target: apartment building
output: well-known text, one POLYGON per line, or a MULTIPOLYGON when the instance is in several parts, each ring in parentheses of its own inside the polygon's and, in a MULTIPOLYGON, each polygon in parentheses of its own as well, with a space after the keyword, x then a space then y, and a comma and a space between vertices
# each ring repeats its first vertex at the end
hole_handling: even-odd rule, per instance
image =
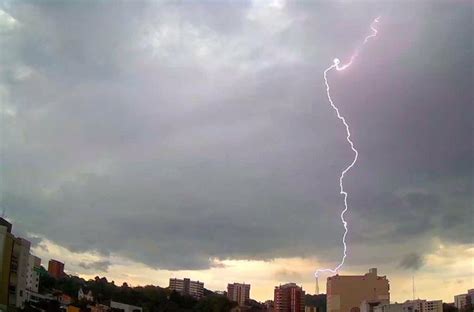
POLYGON ((184 295, 189 295, 198 299, 202 297, 204 293, 204 283, 197 281, 193 281, 188 278, 180 279, 174 278, 170 278, 169 283, 169 289, 172 290, 176 291, 184 295))

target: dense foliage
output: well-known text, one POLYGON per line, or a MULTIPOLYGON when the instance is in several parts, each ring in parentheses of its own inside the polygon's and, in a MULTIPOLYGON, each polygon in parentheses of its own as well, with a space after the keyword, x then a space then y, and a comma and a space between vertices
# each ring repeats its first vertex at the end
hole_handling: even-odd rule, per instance
POLYGON ((189 296, 184 296, 176 292, 169 291, 168 289, 150 285, 146 286, 130 287, 125 283, 120 286, 115 285, 114 281, 110 282, 104 277, 96 277, 92 280, 85 280, 76 276, 67 276, 61 279, 57 280, 46 274, 40 276, 40 292, 45 293, 52 293, 59 291, 76 299, 80 287, 84 290, 91 291, 96 302, 106 304, 111 300, 127 304, 139 306, 143 308, 144 312, 159 312, 164 311, 169 312, 176 311, 180 311, 184 312, 188 311, 197 312, 201 311, 220 312, 229 311, 237 304, 230 301, 224 296, 216 294, 210 291, 205 290, 205 297, 199 300, 199 301, 189 296))
POLYGON ((315 295, 306 294, 305 297, 305 305, 308 306, 314 307, 318 307, 318 311, 325 312, 326 312, 326 296, 325 294, 315 295))

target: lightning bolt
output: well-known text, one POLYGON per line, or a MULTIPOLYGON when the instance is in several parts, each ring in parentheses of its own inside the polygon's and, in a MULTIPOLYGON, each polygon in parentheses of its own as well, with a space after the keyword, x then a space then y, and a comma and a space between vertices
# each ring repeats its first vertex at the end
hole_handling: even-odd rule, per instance
POLYGON ((339 264, 333 269, 318 269, 315 273, 316 280, 320 273, 331 273, 335 274, 344 264, 347 254, 347 248, 346 239, 348 232, 348 224, 344 217, 346 212, 348 211, 348 206, 347 202, 348 194, 344 189, 343 180, 347 172, 350 171, 357 161, 359 153, 355 147, 353 142, 351 139, 351 135, 350 128, 346 120, 340 113, 339 109, 334 103, 330 94, 330 87, 327 76, 328 72, 334 69, 338 71, 342 71, 350 67, 359 54, 359 53, 362 48, 371 38, 376 37, 378 32, 375 27, 379 20, 379 16, 373 20, 370 26, 372 33, 364 38, 362 45, 358 46, 347 63, 341 65, 340 59, 335 58, 332 65, 325 70, 323 74, 326 87, 327 98, 331 106, 335 111, 339 120, 342 122, 345 127, 346 133, 346 139, 349 144, 351 149, 354 153, 354 157, 352 161, 341 173, 339 178, 340 192, 344 199, 344 208, 340 215, 341 220, 344 228, 344 233, 342 238, 343 250, 343 255, 339 264))

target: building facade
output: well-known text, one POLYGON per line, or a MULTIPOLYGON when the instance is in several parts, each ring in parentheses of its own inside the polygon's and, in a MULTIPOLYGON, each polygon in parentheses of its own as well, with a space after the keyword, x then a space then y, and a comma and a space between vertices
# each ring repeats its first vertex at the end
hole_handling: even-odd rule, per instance
POLYGON ((416 300, 409 300, 404 303, 403 302, 402 308, 403 306, 403 312, 443 312, 443 304, 442 300, 435 300, 431 301, 418 299, 416 300))
POLYGON ((27 276, 26 287, 28 291, 31 291, 37 293, 39 289, 39 270, 41 266, 41 260, 40 258, 30 254, 28 259, 27 276))
POLYGON ((50 276, 56 279, 60 279, 60 278, 64 277, 64 263, 61 262, 53 259, 51 259, 48 264, 48 272, 50 276))
POLYGON ((327 278, 327 312, 360 312, 362 303, 364 302, 370 306, 372 303, 381 304, 385 304, 390 302, 389 283, 388 279, 384 276, 377 276, 377 268, 371 268, 367 274, 356 276, 343 276, 337 275, 327 278))
POLYGON ((183 295, 189 295, 193 297, 198 299, 202 297, 204 293, 204 283, 197 281, 192 281, 188 278, 186 278, 182 279, 170 278, 169 283, 169 288, 170 290, 178 292, 183 295))
POLYGON ((468 303, 473 304, 474 304, 474 289, 469 289, 468 292, 468 303))
POLYGON ((276 286, 274 290, 274 312, 305 312, 305 306, 304 301, 305 291, 294 283, 288 283, 280 286, 276 286))
POLYGON ((469 289, 466 294, 462 294, 454 296, 454 306, 459 310, 464 309, 469 306, 472 306, 474 303, 474 289, 469 289))
POLYGON ((389 302, 385 300, 380 301, 370 300, 368 301, 364 300, 361 304, 359 310, 361 312, 374 312, 376 307, 387 304, 389 302))
POLYGON ((31 243, 23 238, 18 237, 14 238, 11 260, 9 284, 9 293, 8 304, 11 306, 22 307, 27 297, 26 290, 27 292, 27 277, 28 267, 30 252, 30 247, 31 243))
POLYGON ((11 234, 12 226, 9 222, 2 218, 0 218, 0 311, 6 311, 9 304, 9 286, 11 266, 11 260, 13 248, 14 240, 14 236, 11 234))
POLYGON ((10 307, 22 308, 29 297, 30 293, 37 293, 39 285, 39 275, 37 270, 35 271, 32 269, 40 267, 40 259, 30 254, 31 243, 27 240, 19 237, 15 237, 12 233, 12 225, 6 220, 0 217, 0 311, 5 311, 10 307))
POLYGON ((142 312, 142 308, 140 307, 126 304, 113 301, 111 301, 110 304, 110 308, 114 309, 121 310, 124 312, 142 312))
POLYGON ((246 303, 250 298, 250 284, 232 283, 234 284, 228 284, 227 289, 227 297, 229 300, 237 302, 239 306, 244 306, 246 303))
POLYGON ((392 304, 382 304, 375 307, 374 306, 373 312, 403 312, 403 308, 402 304, 396 303, 392 304))
POLYGON ((83 300, 91 302, 95 301, 91 290, 83 290, 83 288, 81 287, 78 292, 78 297, 77 295, 78 300, 83 300))
POLYGON ((466 294, 462 294, 454 296, 454 306, 459 310, 463 309, 466 305, 467 303, 467 299, 468 295, 466 294))

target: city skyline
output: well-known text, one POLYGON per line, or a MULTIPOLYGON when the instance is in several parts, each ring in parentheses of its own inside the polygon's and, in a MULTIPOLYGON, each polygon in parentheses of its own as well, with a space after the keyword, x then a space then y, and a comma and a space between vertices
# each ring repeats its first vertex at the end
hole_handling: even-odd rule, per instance
MULTIPOLYGON (((264 305, 266 311, 273 311, 270 306, 274 306, 275 311, 306 311, 322 304, 322 299, 328 310, 334 312, 354 310, 368 311, 376 308, 377 312, 394 309, 398 311, 411 311, 415 308, 424 310, 442 312, 444 306, 455 308, 462 312, 473 303, 474 289, 469 289, 465 292, 454 296, 454 302, 444 302, 440 300, 421 299, 415 293, 415 280, 412 281, 412 300, 406 299, 399 301, 390 298, 390 281, 386 275, 378 275, 378 268, 371 268, 364 275, 335 275, 327 277, 327 294, 321 294, 316 286, 316 297, 305 298, 306 291, 300 286, 294 282, 281 283, 274 288, 274 300, 264 300, 260 299, 260 303, 253 301, 250 295, 251 284, 233 282, 227 284, 227 291, 205 289, 204 282, 192 280, 188 276, 181 279, 174 277, 169 279, 169 287, 164 287, 152 283, 145 285, 131 285, 124 281, 121 287, 113 281, 108 281, 106 277, 95 276, 87 281, 74 275, 69 275, 64 272, 65 263, 52 258, 48 262, 48 270, 41 268, 41 258, 32 254, 31 243, 23 238, 15 236, 12 230, 12 224, 4 218, 0 218, 0 290, 10 289, 9 295, 5 297, 7 293, 0 293, 0 310, 6 305, 11 306, 24 307, 26 303, 36 303, 40 300, 52 301, 57 300, 63 305, 69 306, 83 300, 100 305, 99 301, 94 301, 94 295, 90 289, 83 292, 83 287, 88 283, 98 283, 102 285, 100 289, 95 288, 95 295, 108 302, 103 293, 97 293, 106 283, 115 290, 119 287, 123 290, 138 286, 138 290, 150 285, 156 293, 156 286, 161 290, 166 289, 177 292, 182 296, 188 296, 199 302, 209 296, 208 292, 226 298, 240 307, 248 307, 258 305, 258 312, 264 305), (77 300, 57 289, 53 288, 51 278, 60 284, 69 285, 66 289, 70 295, 75 286, 77 290, 77 300), (268 306, 269 301, 274 302, 268 306)), ((115 303, 119 305, 130 306, 125 303, 115 303)))
MULTIPOLYGON (((309 293, 315 293, 314 270, 335 267, 342 257, 340 213, 343 207, 338 184, 339 173, 352 159, 343 128, 326 100, 323 72, 335 59, 346 60, 366 35, 371 21, 380 15, 377 40, 372 40, 347 71, 329 73, 332 96, 351 125, 352 137, 360 155, 357 164, 344 179, 349 205, 348 257, 340 275, 358 275, 375 266, 389 278, 394 302, 412 298, 412 279, 415 275, 417 297, 452 302, 454 296, 472 288, 474 247, 473 205, 472 84, 472 4, 468 1, 393 2, 349 1, 298 2, 278 0, 202 3, 144 2, 45 2, 0 0, 0 154, 0 210, 14 225, 13 233, 30 241, 32 253, 44 260, 53 259, 66 263, 66 272, 86 277, 103 276, 121 283, 166 285, 171 276, 203 281, 211 289, 224 290, 228 282, 251 283, 253 297, 260 300, 272 298, 273 286, 294 281, 309 293)), ((326 275, 320 276, 320 292, 325 292, 326 275)))
MULTIPOLYGON (((253 263, 255 266, 254 270, 248 268, 248 263, 245 269, 231 261, 223 261, 221 265, 235 265, 233 274, 223 275, 218 269, 210 276, 215 276, 210 280, 200 280, 208 286, 204 288, 214 291, 224 291, 229 283, 238 283, 252 285, 252 294, 257 294, 251 298, 263 302, 273 297, 273 286, 296 282, 309 294, 315 294, 315 280, 302 282, 303 277, 304 267, 299 275, 297 272, 285 271, 285 267, 292 266, 310 266, 312 262, 297 259, 287 259, 279 264, 280 266, 277 275, 282 276, 278 279, 274 279, 265 283, 261 283, 259 279, 249 277, 245 280, 245 274, 249 273, 255 276, 255 272, 263 271, 273 264, 261 261, 253 263), (241 279, 232 279, 231 276, 239 276, 241 279)), ((137 272, 143 270, 141 275, 134 276, 139 280, 133 278, 127 280, 125 276, 133 276, 133 274, 119 274, 115 275, 107 274, 80 274, 76 272, 70 272, 70 274, 80 276, 87 279, 93 279, 97 276, 101 277, 105 277, 110 281, 114 280, 117 285, 125 283, 131 286, 139 286, 152 285, 164 287, 173 279, 186 279, 199 280, 199 276, 207 276, 197 271, 174 271, 162 272, 161 281, 155 281, 149 277, 154 275, 151 269, 126 261, 117 266, 117 271, 134 273, 133 267, 137 267, 137 272), (140 280, 146 280, 148 277, 148 282, 140 283, 140 280)), ((459 291, 452 296, 443 291, 438 297, 431 297, 427 296, 431 291, 434 280, 413 280, 414 275, 401 279, 395 277, 387 276, 390 281, 391 302, 403 303, 407 300, 411 300, 413 295, 417 298, 442 300, 449 303, 454 302, 453 297, 466 291, 466 289, 458 289, 459 291), (400 288, 404 289, 400 296, 400 288), (392 296, 394 288, 396 296, 392 296)), ((359 277, 367 268, 362 267, 360 271, 356 271, 341 275, 359 277)), ((326 293, 326 277, 320 281, 320 293, 326 293)), ((86 262, 81 263, 85 267, 93 268, 96 264, 94 260, 89 258, 90 263, 86 262)), ((276 263, 283 259, 276 259, 276 263)), ((59 250, 58 256, 63 251, 59 250)), ((49 262, 58 260, 50 259, 49 262)), ((267 274, 263 273, 262 278, 267 274)), ((40 254, 44 254, 40 250, 40 254)))

